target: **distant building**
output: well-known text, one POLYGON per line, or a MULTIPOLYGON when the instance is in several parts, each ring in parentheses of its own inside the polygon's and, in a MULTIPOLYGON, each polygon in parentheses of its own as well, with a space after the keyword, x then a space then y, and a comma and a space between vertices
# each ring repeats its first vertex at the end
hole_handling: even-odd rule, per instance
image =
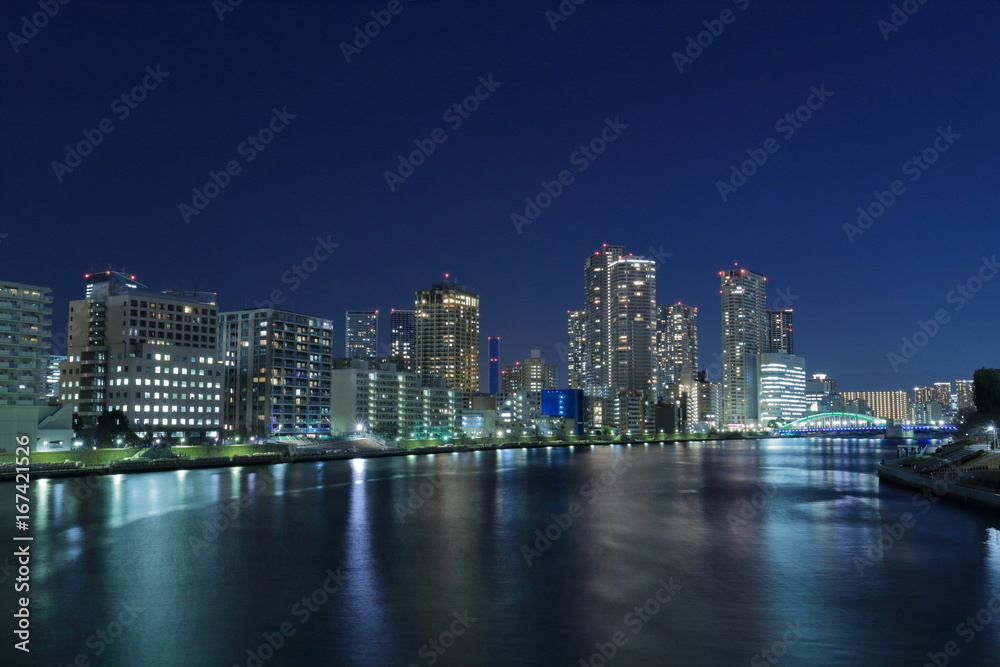
POLYGON ((102 412, 117 410, 125 413, 138 436, 202 441, 215 439, 221 434, 222 373, 217 344, 218 311, 214 293, 169 290, 164 292, 147 291, 129 275, 110 270, 87 276, 86 299, 70 301, 67 360, 61 364, 60 400, 71 405, 82 426, 94 426, 102 412))
POLYGON ((768 340, 765 352, 794 354, 793 329, 793 309, 767 309, 768 333, 768 340))
POLYGON ((805 396, 807 407, 807 413, 842 412, 846 409, 843 398, 838 392, 838 382, 824 374, 814 374, 805 382, 805 396))
POLYGON ((956 394, 956 402, 958 411, 975 410, 975 406, 973 384, 973 380, 955 380, 956 394))
POLYGON ((915 402, 911 404, 909 418, 912 423, 917 424, 931 424, 943 420, 943 415, 941 409, 941 404, 937 401, 931 401, 927 402, 915 402))
POLYGON ((759 420, 759 382, 758 373, 759 356, 768 346, 768 323, 766 311, 766 277, 745 269, 732 269, 720 272, 721 284, 723 363, 723 407, 722 422, 727 425, 755 426, 759 420))
POLYGON ((349 358, 364 358, 373 357, 379 354, 378 345, 378 310, 347 310, 345 321, 345 356, 349 358))
POLYGON ((556 365, 546 364, 539 350, 531 350, 531 356, 523 361, 508 365, 503 372, 503 392, 523 391, 540 392, 546 389, 555 389, 557 384, 556 378, 557 370, 556 365))
POLYGON ((339 361, 332 373, 331 390, 331 428, 334 433, 368 432, 376 435, 394 433, 401 439, 441 439, 455 436, 459 426, 456 421, 459 407, 456 390, 446 388, 440 380, 423 387, 416 373, 399 369, 393 362, 353 359, 339 361))
POLYGON ((906 391, 901 390, 897 391, 875 391, 841 392, 846 402, 864 402, 858 406, 861 410, 865 406, 871 410, 875 416, 881 419, 887 419, 906 420, 909 416, 909 403, 906 391))
POLYGON ((697 400, 692 407, 697 411, 697 419, 693 431, 705 432, 715 429, 719 429, 721 425, 721 416, 723 408, 722 383, 707 381, 705 371, 700 371, 695 385, 697 400))
POLYGON ((657 338, 657 376, 658 392, 662 394, 664 385, 675 384, 690 384, 696 378, 698 366, 698 343, 697 308, 678 303, 658 307, 656 328, 657 338))
POLYGON ((569 310, 567 314, 567 329, 568 339, 567 356, 568 386, 573 389, 580 389, 584 386, 587 337, 585 325, 586 321, 585 315, 587 311, 579 310, 569 310))
POLYGON ((53 355, 51 354, 47 356, 46 389, 45 397, 48 398, 58 399, 61 369, 61 363, 67 360, 66 355, 53 355))
POLYGON ((495 396, 500 390, 499 348, 500 341, 499 337, 488 337, 489 355, 489 380, 488 393, 495 396))
POLYGON ((334 324, 330 320, 274 308, 257 308, 223 313, 219 317, 219 346, 224 366, 224 427, 228 438, 243 430, 250 436, 266 436, 274 434, 313 434, 329 432, 329 428, 334 324))
POLYGON ((431 289, 417 291, 415 299, 416 323, 416 371, 422 382, 428 384, 436 380, 443 380, 447 387, 457 390, 461 397, 463 407, 467 406, 473 393, 479 392, 480 299, 478 295, 453 282, 447 280, 433 285, 431 289))
POLYGON ((933 384, 934 392, 934 398, 941 406, 942 419, 949 420, 953 418, 956 411, 953 405, 953 400, 951 382, 937 382, 933 384))
POLYGON ((760 419, 762 424, 769 424, 773 419, 784 423, 797 419, 805 415, 807 407, 806 394, 805 363, 802 357, 782 352, 760 354, 760 419))
POLYGON ((415 371, 416 337, 415 310, 406 310, 392 309, 390 313, 390 357, 399 360, 401 370, 415 371))

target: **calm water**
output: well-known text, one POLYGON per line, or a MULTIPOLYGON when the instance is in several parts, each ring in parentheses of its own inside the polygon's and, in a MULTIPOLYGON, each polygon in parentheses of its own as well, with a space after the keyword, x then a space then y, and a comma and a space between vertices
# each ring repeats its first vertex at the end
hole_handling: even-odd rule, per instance
MULTIPOLYGON (((929 651, 952 665, 1000 665, 1000 615, 988 611, 994 589, 1000 593, 1000 518, 947 503, 914 502, 914 492, 881 484, 871 471, 878 459, 894 455, 894 445, 876 440, 832 439, 505 451, 94 478, 92 491, 82 479, 35 481, 31 593, 32 645, 31 661, 4 664, 69 665, 80 655, 97 665, 748 665, 924 665, 929 651), (908 512, 916 523, 895 527, 899 538, 880 555, 869 548, 889 525, 905 520, 908 512)), ((0 656, 11 656, 11 579, 3 582, 4 645, 0 656)), ((0 524, 12 526, 13 487, 0 485, 0 524)))

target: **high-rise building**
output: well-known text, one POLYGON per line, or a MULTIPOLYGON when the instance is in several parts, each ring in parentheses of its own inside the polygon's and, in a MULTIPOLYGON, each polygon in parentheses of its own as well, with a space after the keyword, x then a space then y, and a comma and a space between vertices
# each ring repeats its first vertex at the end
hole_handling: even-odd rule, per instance
POLYGON ((124 412, 139 437, 160 437, 198 441, 219 437, 221 428, 222 367, 217 358, 217 307, 214 293, 173 291, 157 292, 145 290, 132 277, 111 270, 87 276, 87 298, 70 302, 67 361, 61 365, 60 400, 71 405, 82 426, 94 426, 102 412, 116 410, 124 412))
MULTIPOLYGON (((610 353, 612 346, 611 314, 612 294, 611 265, 625 255, 625 248, 621 246, 610 246, 606 245, 585 260, 585 298, 584 302, 585 324, 583 329, 586 337, 583 365, 583 383, 586 396, 596 399, 607 399, 610 394, 610 353)), ((594 420, 596 425, 601 423, 598 413, 594 420)))
POLYGON ((658 307, 657 327, 657 375, 658 391, 662 396, 664 386, 671 384, 689 384, 696 378, 698 365, 697 308, 678 303, 658 307))
POLYGON ((447 387, 457 390, 465 408, 470 403, 472 394, 479 390, 480 297, 454 282, 445 281, 434 284, 430 290, 417 290, 415 300, 416 324, 416 370, 423 384, 437 379, 444 380, 447 387))
POLYGON ((935 401, 934 389, 933 387, 914 387, 914 403, 920 403, 935 401))
POLYGON ((0 282, 0 406, 36 406, 42 403, 48 392, 47 381, 49 357, 45 354, 49 335, 52 296, 49 288, 10 282, 0 282))
POLYGON ((765 352, 794 354, 793 333, 793 309, 767 309, 766 313, 768 326, 768 338, 765 352))
POLYGON ((609 322, 611 331, 610 366, 610 391, 613 402, 613 423, 628 433, 641 434, 653 427, 652 408, 656 400, 654 344, 656 321, 656 261, 627 255, 610 264, 611 278, 611 318, 609 322))
POLYGON ((503 373, 503 392, 515 392, 519 391, 538 392, 557 388, 556 371, 556 365, 546 364, 539 350, 532 350, 529 358, 525 359, 523 363, 519 362, 507 366, 503 373))
POLYGON ((759 356, 767 344, 766 289, 766 277, 745 269, 733 269, 720 272, 721 283, 723 364, 723 409, 722 422, 726 425, 755 425, 759 420, 759 383, 758 372, 759 356))
POLYGON ((955 380, 956 394, 957 409, 961 412, 967 410, 974 410, 975 406, 973 384, 973 380, 955 380))
POLYGON ((581 389, 584 385, 587 337, 585 325, 586 321, 586 310, 569 310, 567 314, 567 327, 568 341, 567 356, 568 386, 572 389, 581 389))
POLYGON ((219 314, 219 346, 224 366, 223 421, 227 436, 231 437, 241 432, 257 437, 275 434, 312 434, 329 431, 332 362, 333 354, 333 321, 274 308, 255 308, 219 314))
POLYGON ((415 310, 406 310, 392 309, 390 315, 390 355, 400 366, 400 370, 415 371, 416 326, 415 321, 415 310))
POLYGON ((499 337, 488 337, 489 349, 489 394, 495 396, 500 390, 499 348, 500 341, 499 337))
POLYGON ((804 416, 807 408, 804 361, 802 357, 781 352, 760 354, 760 422, 766 425, 774 419, 784 423, 804 416))
POLYGON ((876 417, 883 419, 907 420, 909 413, 909 403, 907 393, 904 389, 897 391, 868 391, 842 392, 843 397, 846 402, 852 402, 863 401, 876 417))
POLYGON ((378 356, 378 310, 348 310, 346 314, 345 337, 346 342, 345 351, 345 356, 349 358, 366 358, 378 356))
POLYGON ((942 419, 949 420, 954 416, 955 410, 953 406, 952 391, 950 382, 937 382, 933 384, 934 392, 934 398, 941 406, 942 419))

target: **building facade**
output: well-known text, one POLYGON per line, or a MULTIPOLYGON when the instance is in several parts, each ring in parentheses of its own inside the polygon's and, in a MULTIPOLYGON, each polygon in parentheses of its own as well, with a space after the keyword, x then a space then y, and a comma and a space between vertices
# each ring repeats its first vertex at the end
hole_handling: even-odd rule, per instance
POLYGON ((767 318, 768 336, 765 352, 794 354, 793 323, 793 309, 767 309, 766 314, 767 318))
POLYGON ((258 308, 223 313, 219 317, 219 348, 224 370, 224 427, 227 437, 243 434, 257 437, 285 434, 307 435, 329 432, 330 388, 333 353, 333 321, 275 308, 258 308))
POLYGON ((218 312, 214 293, 176 291, 157 292, 145 290, 132 277, 111 270, 87 276, 87 298, 70 302, 67 360, 61 364, 60 399, 72 405, 81 426, 94 426, 102 413, 116 409, 125 413, 139 437, 210 442, 221 435, 222 367, 218 358, 217 340, 218 312))
POLYGON ((567 328, 568 342, 566 358, 568 377, 568 386, 572 389, 583 389, 586 372, 586 360, 587 338, 585 323, 586 323, 586 310, 569 310, 567 314, 567 328))
POLYGON ((785 423, 804 416, 807 410, 805 364, 803 357, 781 352, 763 353, 760 357, 760 422, 766 425, 775 420, 785 423))
POLYGON ((907 392, 903 390, 897 391, 869 391, 841 392, 845 402, 863 402, 872 412, 877 417, 881 419, 892 419, 905 421, 909 415, 909 403, 907 392))
POLYGON ((378 355, 378 310, 347 310, 345 320, 345 357, 350 358, 363 358, 374 357, 378 355))
POLYGON ((759 421, 759 386, 758 369, 759 357, 767 343, 766 290, 766 277, 745 269, 733 269, 720 272, 721 282, 723 365, 723 424, 738 426, 753 426, 759 421))
POLYGON ((10 282, 0 282, 0 406, 38 406, 48 393, 49 358, 46 353, 51 324, 51 292, 49 288, 10 282))
POLYGON ((390 356, 396 360, 401 370, 415 371, 416 337, 415 310, 406 310, 392 309, 390 313, 390 356))
POLYGON ((523 361, 508 365, 503 372, 502 391, 507 392, 525 391, 534 392, 540 392, 544 390, 555 389, 557 385, 557 369, 555 365, 545 363, 539 350, 531 350, 531 356, 523 361))
POLYGON ((431 289, 418 291, 415 298, 416 336, 416 371, 422 383, 428 384, 435 380, 443 380, 448 388, 457 390, 466 404, 471 399, 471 395, 479 391, 480 317, 480 301, 479 296, 452 282, 446 281, 434 284, 431 289))

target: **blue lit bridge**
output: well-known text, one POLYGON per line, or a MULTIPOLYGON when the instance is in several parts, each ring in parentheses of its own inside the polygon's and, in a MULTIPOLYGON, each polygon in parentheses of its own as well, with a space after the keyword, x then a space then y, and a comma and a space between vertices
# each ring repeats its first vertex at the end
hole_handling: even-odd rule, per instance
MULTIPOLYGON (((774 431, 775 436, 843 435, 858 437, 885 437, 890 426, 886 420, 867 415, 848 413, 820 413, 795 420, 774 431)), ((957 427, 951 424, 902 424, 894 427, 901 430, 900 436, 912 437, 918 434, 924 436, 938 435, 953 432, 957 427)))

